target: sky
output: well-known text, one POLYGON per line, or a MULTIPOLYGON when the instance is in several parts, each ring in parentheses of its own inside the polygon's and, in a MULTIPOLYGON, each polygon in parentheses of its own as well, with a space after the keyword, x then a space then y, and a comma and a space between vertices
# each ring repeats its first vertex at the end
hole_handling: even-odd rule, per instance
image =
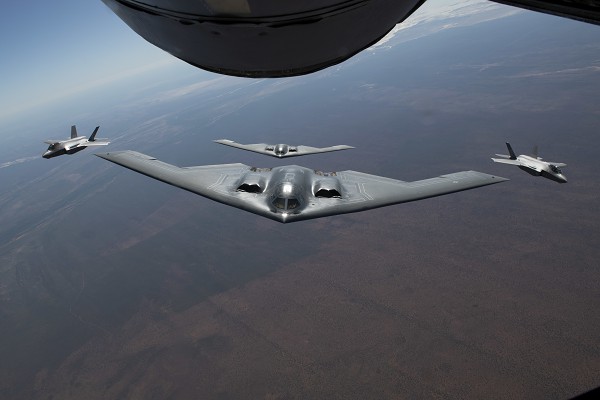
MULTIPOLYGON (((198 74, 199 79, 216 75, 192 67, 145 41, 127 26, 99 0, 63 0, 56 2, 37 0, 28 1, 6 0, 0 15, 0 48, 2 55, 0 62, 0 124, 13 117, 24 118, 31 112, 94 88, 138 75, 148 71, 169 68, 177 68, 177 73, 185 72, 198 74)), ((449 9, 456 10, 455 0, 430 0, 406 23, 396 29, 390 37, 400 29, 404 29, 426 19, 445 15, 449 9)), ((495 3, 486 2, 485 7, 499 8, 495 3)), ((468 8, 472 2, 463 7, 468 8)))
POLYGON ((14 0, 7 0, 0 15, 0 48, 3 55, 0 61, 0 122, 6 117, 25 112, 35 106, 42 105, 91 88, 145 71, 178 62, 175 58, 145 41, 128 27, 99 0, 64 0, 53 2, 37 0, 25 2, 14 0))

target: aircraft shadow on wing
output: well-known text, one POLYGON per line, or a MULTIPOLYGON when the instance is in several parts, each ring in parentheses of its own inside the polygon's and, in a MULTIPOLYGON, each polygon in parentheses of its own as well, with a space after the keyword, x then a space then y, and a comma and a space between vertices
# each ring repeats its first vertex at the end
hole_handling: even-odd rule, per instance
POLYGON ((495 155, 502 158, 492 158, 493 162, 514 165, 528 173, 535 176, 541 176, 559 183, 567 183, 567 179, 560 167, 566 167, 566 163, 553 162, 545 161, 537 155, 537 147, 534 149, 533 156, 525 155, 521 155, 517 156, 511 147, 510 143, 506 142, 509 155, 497 154, 495 155))
POLYGON ((344 150, 349 149, 353 149, 354 147, 346 145, 339 145, 321 148, 307 146, 301 145, 295 146, 284 144, 267 144, 263 143, 255 144, 241 144, 231 140, 225 139, 221 139, 217 140, 214 140, 214 142, 228 146, 271 156, 281 158, 298 156, 344 150))
POLYGON ((71 136, 69 139, 61 140, 48 140, 44 142, 50 145, 42 155, 42 157, 47 159, 66 154, 73 154, 85 149, 85 148, 95 146, 104 146, 109 144, 110 142, 105 139, 98 139, 95 137, 100 127, 96 127, 92 134, 90 135, 89 139, 85 136, 79 136, 75 124, 71 128, 71 136))
POLYGON ((263 216, 279 222, 285 223, 356 212, 434 197, 502 182, 508 179, 474 171, 464 171, 412 182, 407 182, 354 171, 324 172, 295 165, 267 168, 250 167, 241 163, 187 167, 174 166, 147 155, 133 151, 120 151, 95 155, 139 173, 221 203, 263 216))

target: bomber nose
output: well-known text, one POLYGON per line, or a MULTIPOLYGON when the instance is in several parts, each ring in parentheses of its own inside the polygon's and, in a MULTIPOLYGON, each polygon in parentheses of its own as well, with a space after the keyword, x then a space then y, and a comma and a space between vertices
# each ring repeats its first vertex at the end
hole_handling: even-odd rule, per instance
POLYGON ((279 157, 281 157, 285 155, 288 151, 288 146, 284 144, 279 144, 275 146, 274 153, 279 157))

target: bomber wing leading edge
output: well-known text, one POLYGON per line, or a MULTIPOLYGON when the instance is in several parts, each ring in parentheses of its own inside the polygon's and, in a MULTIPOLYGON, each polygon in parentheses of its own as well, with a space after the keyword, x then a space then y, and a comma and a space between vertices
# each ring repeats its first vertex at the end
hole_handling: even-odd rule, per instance
POLYGON ((230 164, 187 167, 178 167, 144 154, 132 151, 120 151, 95 155, 107 160, 166 183, 189 191, 204 197, 284 223, 356 212, 443 195, 506 181, 508 179, 474 171, 464 171, 418 181, 408 182, 352 171, 324 172, 294 165, 271 168, 256 168, 241 164, 230 164))
POLYGON ((354 147, 346 145, 339 145, 321 148, 301 145, 295 146, 284 144, 267 144, 263 143, 255 144, 241 144, 228 139, 220 139, 213 142, 245 150, 268 155, 280 158, 298 156, 336 151, 349 149, 353 149, 354 147))

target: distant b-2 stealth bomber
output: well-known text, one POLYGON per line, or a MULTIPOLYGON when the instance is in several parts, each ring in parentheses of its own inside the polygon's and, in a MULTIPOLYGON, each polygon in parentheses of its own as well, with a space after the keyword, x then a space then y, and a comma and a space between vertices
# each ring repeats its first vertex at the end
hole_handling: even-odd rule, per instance
POLYGON ((473 171, 465 171, 413 182, 406 182, 354 171, 323 172, 295 165, 270 168, 251 167, 240 163, 189 167, 179 167, 160 161, 153 157, 133 151, 120 151, 95 155, 150 177, 210 199, 284 223, 292 222, 361 211, 438 196, 502 182, 508 179, 473 171))
POLYGON ((536 176, 542 176, 560 183, 566 183, 567 179, 560 168, 566 166, 564 163, 548 162, 537 156, 537 150, 534 150, 534 156, 522 155, 516 156, 509 142, 505 142, 510 155, 496 154, 501 159, 492 158, 493 162, 515 165, 529 174, 536 176))
POLYGON ((312 154, 329 152, 349 149, 353 149, 355 147, 344 145, 340 145, 328 147, 320 148, 301 145, 295 146, 284 144, 267 144, 263 143, 255 144, 241 144, 231 140, 225 139, 220 139, 213 142, 241 149, 268 155, 280 158, 298 156, 312 154))
POLYGON ((65 154, 73 154, 91 146, 101 146, 108 145, 110 142, 104 139, 96 139, 95 137, 99 128, 97 126, 89 138, 82 136, 78 136, 75 124, 71 128, 71 138, 64 140, 48 140, 44 142, 50 145, 41 157, 48 159, 65 154))

